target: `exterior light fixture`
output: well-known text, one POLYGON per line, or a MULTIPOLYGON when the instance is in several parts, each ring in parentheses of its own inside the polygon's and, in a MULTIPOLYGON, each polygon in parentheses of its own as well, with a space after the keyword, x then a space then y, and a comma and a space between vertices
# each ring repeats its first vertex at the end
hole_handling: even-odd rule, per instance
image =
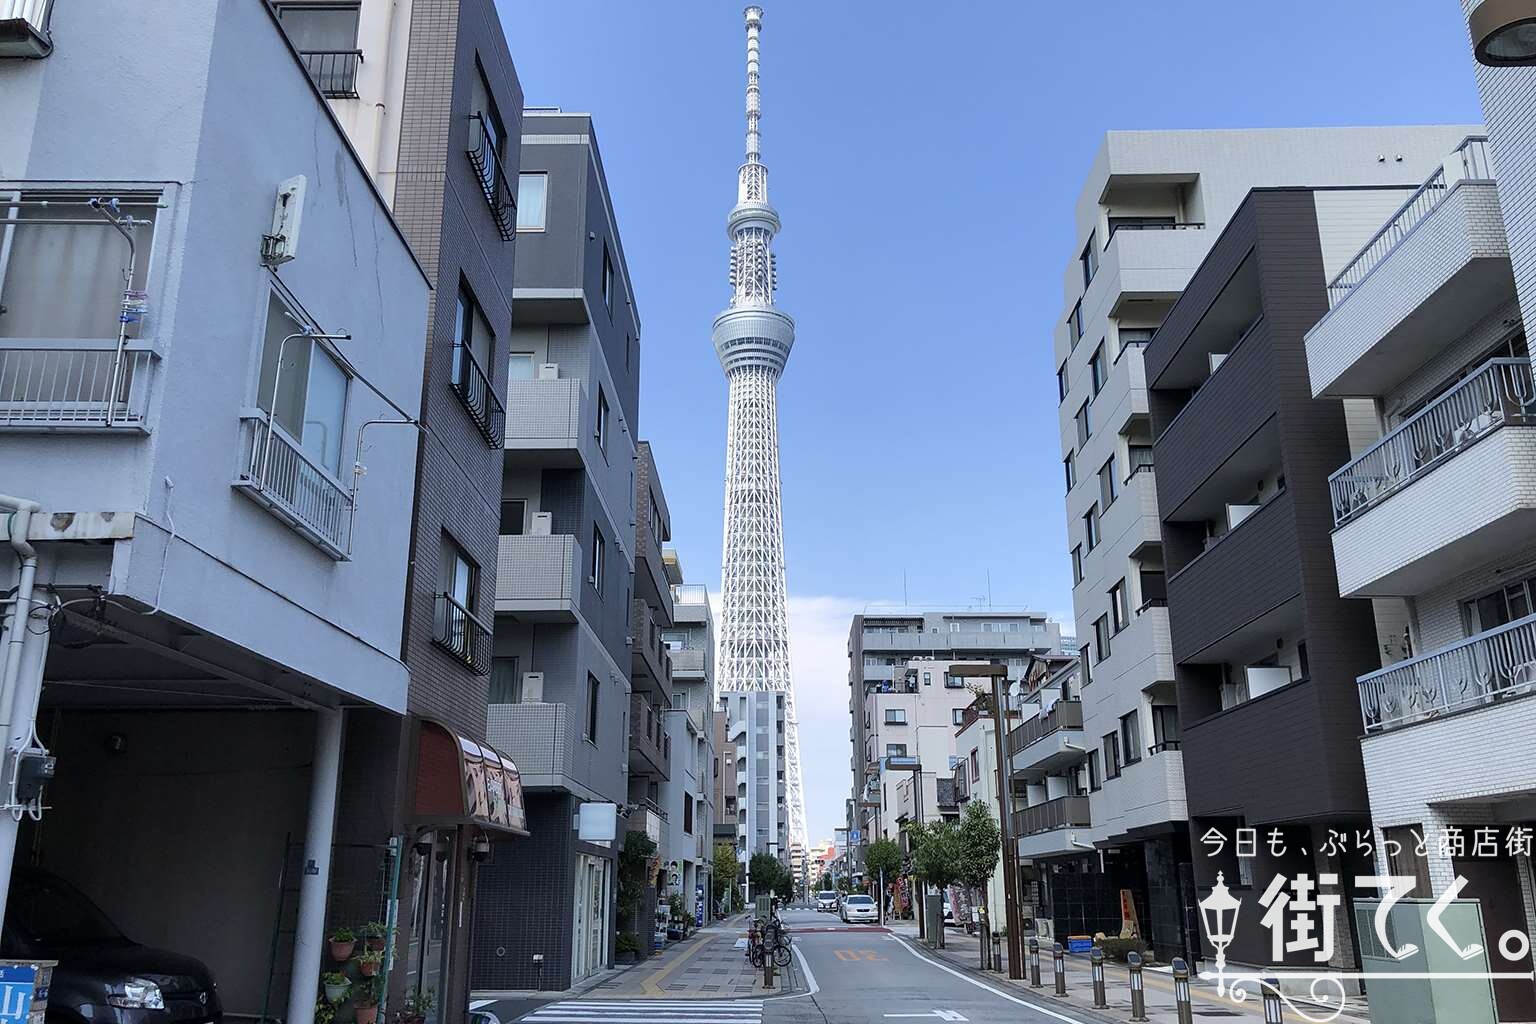
POLYGON ((1536 66, 1536 0, 1485 0, 1469 15, 1469 29, 1477 62, 1491 67, 1536 66))
POLYGON ((1238 913, 1241 907, 1241 900, 1233 897, 1224 882, 1224 873, 1218 872, 1216 883, 1213 887, 1210 895, 1198 902, 1207 937, 1216 952, 1218 994, 1224 994, 1225 950, 1233 941, 1238 913))

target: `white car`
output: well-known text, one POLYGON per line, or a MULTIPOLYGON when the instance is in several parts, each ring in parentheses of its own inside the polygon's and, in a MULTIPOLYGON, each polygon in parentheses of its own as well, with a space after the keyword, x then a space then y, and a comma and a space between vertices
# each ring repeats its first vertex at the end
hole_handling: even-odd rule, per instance
POLYGON ((837 912, 839 900, 840 893, 830 890, 824 890, 817 893, 817 910, 820 912, 837 912))
POLYGON ((951 902, 947 896, 945 896, 942 903, 943 923, 946 925, 957 925, 951 902))
POLYGON ((862 894, 851 894, 843 897, 840 913, 841 920, 846 923, 877 922, 878 918, 878 910, 874 900, 871 896, 862 894))

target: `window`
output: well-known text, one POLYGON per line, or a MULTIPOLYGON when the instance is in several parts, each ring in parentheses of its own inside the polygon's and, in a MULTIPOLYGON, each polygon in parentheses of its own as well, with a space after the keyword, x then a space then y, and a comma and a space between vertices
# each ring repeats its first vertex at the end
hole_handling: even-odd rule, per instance
POLYGON ((1137 763, 1142 759, 1140 736, 1139 712, 1132 712, 1121 717, 1121 731, 1123 759, 1126 765, 1137 763))
POLYGON ((474 616, 477 602, 478 567, 445 532, 441 537, 438 595, 435 607, 434 639, 458 658, 474 665, 482 632, 474 616))
POLYGON ((931 672, 923 672, 923 685, 931 685, 931 672))
POLYGON ((1087 243, 1080 257, 1085 288, 1090 284, 1098 269, 1098 260, 1096 242, 1096 232, 1091 232, 1087 243))
POLYGON ((548 174, 544 172, 527 172, 519 174, 517 201, 517 214, 516 227, 518 231, 544 231, 547 225, 547 196, 548 174))
POLYGON ((1119 353, 1123 354, 1127 349, 1136 348, 1144 348, 1150 341, 1156 332, 1156 328, 1134 327, 1120 327, 1117 331, 1119 346, 1119 353))
POLYGON ((694 806, 694 800, 692 795, 684 792, 683 819, 683 831, 690 836, 693 832, 694 806))
POLYGON ((1069 452, 1063 461, 1066 485, 1068 493, 1076 485, 1075 464, 1075 453, 1069 452))
POLYGON ((1384 850, 1387 854, 1388 867, 1390 875, 1416 878, 1415 892, 1431 893, 1431 881, 1429 875, 1427 858, 1414 855, 1417 847, 1424 844, 1427 834, 1422 825, 1410 824, 1383 828, 1384 850))
POLYGON ((520 703, 523 698, 522 684, 519 669, 519 659, 515 657, 497 657, 492 659, 492 665, 488 698, 488 704, 509 704, 520 703))
MULTIPOLYGON (((0 255, 0 288, 0 338, 117 339, 130 251, 126 240, 98 211, 87 206, 86 195, 37 192, 0 192, 0 198, 49 202, 47 206, 0 207, 0 255), (29 223, 40 219, 81 223, 29 223)), ((153 205, 161 196, 121 194, 122 214, 147 222, 132 229, 137 255, 129 288, 139 293, 146 287, 156 211, 153 205)), ((19 397, 35 394, 35 388, 7 382, 7 393, 15 386, 19 397)), ((139 336, 139 323, 128 325, 129 337, 139 336)), ((287 359, 297 350, 292 341, 284 352, 287 359)), ((40 365, 34 372, 51 377, 40 365)), ((292 325, 283 335, 299 329, 292 325)))
POLYGON ((1091 357, 1089 366, 1093 395, 1098 396, 1107 380, 1107 376, 1104 343, 1101 341, 1091 357))
POLYGON ((1151 709, 1156 749, 1177 749, 1181 734, 1177 706, 1173 705, 1153 705, 1151 709))
POLYGON ((471 120, 469 146, 486 197, 499 212, 506 183, 502 181, 502 160, 504 156, 506 133, 484 74, 477 65, 473 79, 470 113, 471 120))
POLYGON ((466 284, 461 281, 458 293, 451 381, 467 402, 477 401, 483 406, 489 386, 488 375, 485 368, 490 367, 494 341, 493 334, 481 308, 466 284))
POLYGON ((1075 421, 1078 445, 1079 450, 1085 446, 1091 435, 1090 409, 1090 401, 1086 399, 1074 417, 1075 421))
POLYGON ((1090 552, 1096 547, 1100 540, 1099 529, 1099 507, 1095 502, 1083 516, 1085 544, 1086 551, 1090 552))
POLYGON ((1093 679, 1089 654, 1091 644, 1084 643, 1078 651, 1079 665, 1079 672, 1083 685, 1091 684, 1093 679))
POLYGON ((979 781, 980 774, 978 753, 978 749, 973 749, 969 755, 970 778, 973 783, 979 781))
POLYGON ((1111 655, 1111 633, 1108 616, 1100 616, 1094 623, 1094 628, 1096 652, 1096 661, 1101 663, 1111 655))
POLYGON ((594 435, 601 450, 606 453, 606 445, 610 414, 609 406, 604 391, 599 384, 595 430, 594 435))
POLYGON ((1151 445, 1133 444, 1127 444, 1129 471, 1131 476, 1144 470, 1151 470, 1153 465, 1153 449, 1151 445))
POLYGON ((1297 642, 1298 670, 1298 678, 1303 679, 1310 679, 1308 654, 1306 641, 1302 640, 1297 642))
POLYGON ((594 525, 592 537, 592 552, 590 561, 591 577, 589 581, 600 596, 603 592, 604 582, 605 552, 605 544, 603 536, 599 529, 594 525))
POLYGON ((294 47, 302 53, 348 51, 356 48, 360 3, 282 3, 275 5, 278 18, 294 47))
POLYGON ((1081 307, 1080 302, 1075 304, 1068 318, 1069 336, 1071 347, 1074 348, 1082 336, 1082 328, 1081 307))
POLYGON ((613 309, 614 291, 614 269, 609 249, 605 240, 603 247, 602 262, 602 295, 606 309, 611 317, 613 309))
POLYGON ((523 352, 514 352, 509 354, 508 361, 508 380, 534 380, 534 358, 533 353, 523 352))
POLYGON ((944 679, 944 687, 951 689, 959 689, 964 687, 965 683, 964 681, 965 677, 946 673, 944 679))
POLYGON ((1088 751, 1087 767, 1090 792, 1097 792, 1102 786, 1102 782, 1100 762, 1100 754, 1098 750, 1088 751))
POLYGON ((896 725, 902 725, 907 723, 906 710, 901 708, 890 708, 885 709, 884 720, 885 724, 896 725))
POLYGON ((965 708, 954 708, 952 711, 952 723, 957 726, 962 725, 965 713, 965 708))
POLYGON ((1064 361, 1058 369, 1057 376, 1058 383, 1059 401, 1064 401, 1069 390, 1067 363, 1064 361))
POLYGON ((1082 545, 1077 545, 1072 548, 1071 555, 1073 580, 1074 586, 1083 582, 1084 576, 1082 562, 1082 545))
POLYGON ((905 743, 891 743, 886 745, 886 757, 905 757, 907 754, 907 748, 905 743))
POLYGON ((1118 497, 1118 489, 1119 483, 1116 473, 1115 460, 1112 455, 1099 470, 1098 475, 1102 506, 1106 508, 1118 497))
POLYGON ((1536 587, 1536 577, 1509 583, 1491 592, 1463 602, 1463 615, 1466 632, 1470 635, 1489 630, 1532 614, 1536 587))
POLYGON ((689 648, 689 635, 686 631, 674 630, 666 630, 661 633, 662 644, 669 650, 683 650, 689 648))
POLYGON ((600 683, 596 676, 589 673, 587 691, 588 689, 587 713, 585 737, 589 742, 596 744, 598 740, 598 722, 600 687, 600 683))
POLYGON ((501 500, 500 515, 499 536, 511 536, 522 535, 525 531, 526 509, 526 501, 522 499, 505 499, 501 500))
POLYGON ((1121 767, 1119 741, 1119 733, 1110 733, 1102 737, 1101 748, 1106 780, 1119 777, 1121 767))
POLYGON ((275 293, 270 293, 256 405, 271 415, 278 428, 291 436, 312 459, 335 475, 340 472, 344 419, 349 378, 319 341, 294 336, 302 319, 295 318, 275 293), (280 350, 283 370, 277 370, 280 350))

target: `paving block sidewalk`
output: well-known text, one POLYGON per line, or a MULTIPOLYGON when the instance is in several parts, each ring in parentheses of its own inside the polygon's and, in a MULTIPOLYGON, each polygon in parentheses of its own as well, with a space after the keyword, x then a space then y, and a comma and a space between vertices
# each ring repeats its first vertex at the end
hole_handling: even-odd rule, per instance
POLYGON ((765 989, 761 970, 753 968, 746 958, 744 945, 738 948, 738 940, 745 940, 747 922, 744 915, 702 929, 689 939, 676 943, 589 992, 587 997, 595 999, 717 999, 755 997, 783 994, 800 990, 798 972, 793 965, 779 972, 773 989, 765 989))
MULTIPOLYGON (((1014 982, 1004 972, 980 971, 980 937, 966 934, 962 929, 946 928, 946 948, 932 950, 920 941, 916 927, 910 922, 897 921, 890 924, 893 931, 910 941, 927 956, 979 977, 1003 991, 1070 1014, 1083 1019, 1124 1024, 1130 1019, 1129 972, 1122 964, 1106 963, 1107 1010, 1092 1008, 1091 968, 1088 954, 1070 954, 1065 958, 1067 998, 1055 997, 1053 968, 1050 954, 1042 949, 1040 989, 1031 987, 1026 979, 1014 982)), ((1257 1022, 1263 1021, 1262 1001, 1249 985, 1249 997, 1241 1003, 1217 994, 1214 983, 1197 979, 1191 981, 1192 1010, 1196 1019, 1219 1018, 1257 1022)), ((1164 969, 1146 969, 1143 973, 1147 1018, 1153 1024, 1178 1024, 1171 975, 1164 969)), ((1363 996, 1348 996, 1344 1010, 1336 1018, 1337 1024, 1370 1024, 1369 1006, 1363 996)), ((1321 1017, 1318 1006, 1297 1000, 1297 1006, 1321 1017)), ((1290 1022, 1303 1019, 1293 1010, 1286 1007, 1285 1019, 1290 1022)), ((1006 942, 1002 949, 1006 961, 1006 942)))

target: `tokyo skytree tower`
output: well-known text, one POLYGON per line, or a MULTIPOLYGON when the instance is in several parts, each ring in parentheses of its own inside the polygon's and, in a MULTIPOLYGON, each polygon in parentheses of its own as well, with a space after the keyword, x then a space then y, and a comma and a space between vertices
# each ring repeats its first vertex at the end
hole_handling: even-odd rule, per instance
POLYGON ((738 199, 728 218, 732 296, 728 309, 716 318, 711 336, 729 384, 722 587, 718 678, 721 692, 750 695, 739 704, 749 708, 746 796, 743 808, 747 852, 766 852, 771 842, 781 858, 789 853, 783 836, 785 811, 776 798, 782 796, 787 807, 787 839, 805 846, 804 802, 789 651, 781 508, 776 388, 794 340, 794 320, 773 306, 776 272, 772 244, 781 222, 768 198, 767 171, 760 154, 759 45, 762 9, 751 5, 744 10, 747 34, 746 97, 746 155, 739 172, 738 199), (782 721, 783 735, 779 740, 775 720, 782 721))

